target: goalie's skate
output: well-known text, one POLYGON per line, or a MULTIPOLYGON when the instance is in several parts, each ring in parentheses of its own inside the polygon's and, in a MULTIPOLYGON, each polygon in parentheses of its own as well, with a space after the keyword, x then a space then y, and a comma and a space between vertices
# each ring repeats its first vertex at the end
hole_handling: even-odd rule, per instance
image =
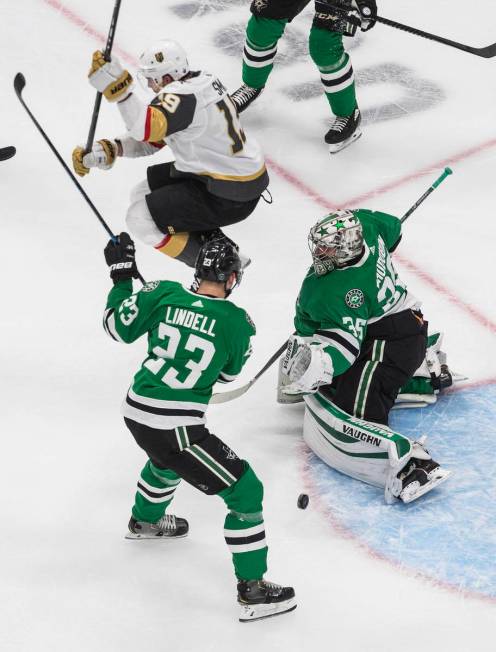
POLYGON ((330 128, 325 136, 325 141, 329 146, 329 150, 330 154, 334 154, 349 146, 362 135, 360 127, 361 119, 360 111, 357 107, 351 115, 343 117, 336 117, 330 128))
POLYGON ((240 622, 248 622, 282 614, 293 610, 297 607, 294 589, 291 587, 285 587, 263 580, 251 580, 249 581, 239 581, 237 586, 238 592, 238 603, 241 607, 241 611, 239 619, 240 622))
POLYGON ((186 537, 189 527, 187 520, 170 514, 165 514, 160 520, 155 523, 151 523, 140 521, 131 516, 128 526, 128 531, 125 536, 126 539, 166 539, 186 537))
POLYGON ((428 460, 412 459, 405 472, 399 475, 404 485, 398 497, 405 503, 409 503, 427 493, 446 480, 452 472, 441 468, 439 464, 433 460, 428 460))

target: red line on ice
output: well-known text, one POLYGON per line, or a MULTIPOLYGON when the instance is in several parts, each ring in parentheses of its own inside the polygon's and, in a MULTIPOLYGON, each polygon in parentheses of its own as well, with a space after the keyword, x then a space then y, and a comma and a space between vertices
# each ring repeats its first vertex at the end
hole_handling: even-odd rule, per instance
MULTIPOLYGON (((438 170, 447 165, 462 161, 485 150, 496 146, 496 139, 492 139, 436 162, 430 166, 404 176, 364 193, 337 204, 327 199, 314 190, 290 171, 270 157, 266 157, 269 167, 287 182, 303 194, 326 210, 333 210, 344 206, 354 207, 363 201, 397 188, 411 181, 438 170)), ((397 259, 406 267, 449 301, 465 312, 481 325, 496 334, 496 324, 472 306, 458 297, 448 288, 444 286, 423 270, 404 257, 396 255, 397 259)), ((61 15, 96 40, 106 43, 106 36, 94 28, 90 24, 71 9, 58 0, 42 0, 49 6, 59 11, 61 15)), ((116 45, 115 49, 121 58, 136 66, 136 59, 116 45)))

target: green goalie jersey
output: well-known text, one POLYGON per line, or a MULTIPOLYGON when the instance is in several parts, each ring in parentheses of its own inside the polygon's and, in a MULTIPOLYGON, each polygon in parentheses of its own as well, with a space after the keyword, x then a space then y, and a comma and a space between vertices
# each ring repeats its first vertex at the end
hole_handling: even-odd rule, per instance
POLYGON ((396 273, 390 255, 401 237, 401 222, 397 217, 383 213, 361 209, 352 211, 362 224, 365 249, 364 253, 357 263, 343 268, 337 268, 323 276, 317 276, 313 267, 309 270, 300 290, 296 306, 295 326, 298 336, 310 336, 326 344, 326 351, 332 358, 335 376, 341 374, 352 365, 359 353, 368 325, 394 313, 419 305, 416 299, 408 292, 396 273))
POLYGON ((129 343, 148 333, 148 354, 134 380, 123 404, 123 416, 154 428, 169 429, 181 425, 192 425, 204 423, 206 409, 212 394, 212 387, 217 381, 229 382, 238 375, 251 352, 250 337, 255 334, 255 327, 247 313, 228 300, 197 294, 172 281, 157 281, 148 283, 133 295, 132 280, 119 281, 110 291, 104 316, 104 329, 114 340, 129 343))

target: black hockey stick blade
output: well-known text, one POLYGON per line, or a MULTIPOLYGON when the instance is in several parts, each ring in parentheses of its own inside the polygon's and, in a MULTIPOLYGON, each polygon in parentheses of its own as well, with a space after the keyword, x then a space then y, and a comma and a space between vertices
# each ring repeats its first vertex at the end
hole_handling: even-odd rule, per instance
MULTIPOLYGON (((121 0, 115 0, 114 8, 104 53, 104 59, 109 62, 114 39, 115 32, 120 8, 121 0)), ((85 152, 89 152, 92 148, 102 99, 102 92, 97 92, 96 94, 91 123, 85 148, 85 152)))
POLYGON ((16 153, 16 148, 13 146, 9 146, 1 148, 0 149, 0 161, 6 160, 13 157, 16 153))
POLYGON ((214 404, 227 402, 239 397, 248 391, 251 387, 273 364, 279 358, 286 348, 289 340, 286 340, 271 357, 253 378, 249 382, 242 386, 235 389, 213 394, 210 403, 214 404))
POLYGON ((433 34, 415 28, 383 17, 377 16, 376 19, 377 22, 427 39, 435 41, 469 53, 478 56, 485 58, 491 58, 496 56, 496 43, 480 48, 473 47, 433 34))

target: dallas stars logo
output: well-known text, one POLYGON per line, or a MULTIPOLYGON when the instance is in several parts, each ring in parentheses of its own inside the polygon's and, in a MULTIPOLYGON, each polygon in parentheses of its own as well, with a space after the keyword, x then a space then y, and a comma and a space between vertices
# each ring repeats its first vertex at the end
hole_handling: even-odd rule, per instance
MULTIPOLYGON (((328 226, 322 225, 316 232, 319 236, 323 237, 327 235, 329 235, 328 226)), ((342 220, 338 219, 338 220, 334 222, 331 226, 335 228, 337 230, 344 229, 347 227, 346 226, 342 220)))

